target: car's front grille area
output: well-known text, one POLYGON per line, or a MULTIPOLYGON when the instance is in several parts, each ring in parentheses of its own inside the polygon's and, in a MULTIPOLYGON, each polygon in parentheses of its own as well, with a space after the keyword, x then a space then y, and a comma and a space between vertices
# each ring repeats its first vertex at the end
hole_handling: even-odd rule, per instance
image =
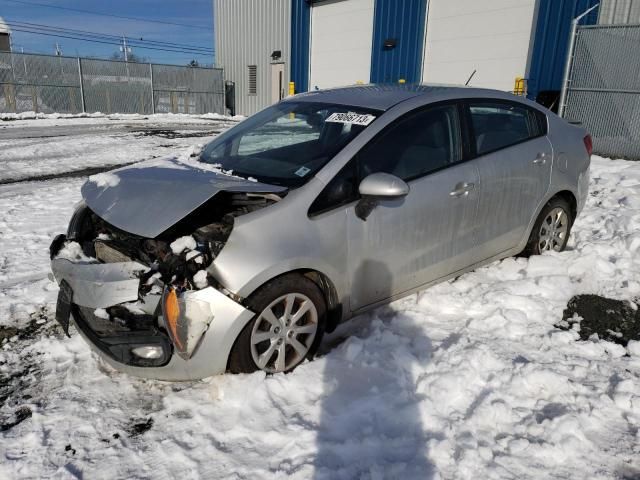
POLYGON ((157 367, 165 365, 169 362, 172 352, 172 347, 169 337, 156 326, 156 321, 153 316, 129 312, 123 307, 110 307, 108 319, 104 314, 96 315, 94 309, 73 304, 72 313, 77 328, 99 349, 114 360, 127 365, 143 367, 157 367), (132 353, 133 348, 142 346, 159 346, 162 350, 162 356, 154 359, 140 358, 132 353))
POLYGON ((92 308, 77 306, 78 310, 86 324, 99 336, 104 336, 123 335, 132 332, 145 332, 152 333, 157 330, 154 317, 150 315, 131 313, 123 306, 112 307, 107 310, 103 309, 99 309, 100 315, 96 315, 96 310, 92 308))

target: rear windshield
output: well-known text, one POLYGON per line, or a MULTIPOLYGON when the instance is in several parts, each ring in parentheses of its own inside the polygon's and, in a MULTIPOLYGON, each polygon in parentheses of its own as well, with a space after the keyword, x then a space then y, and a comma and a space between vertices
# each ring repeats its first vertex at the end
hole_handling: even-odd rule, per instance
POLYGON ((200 161, 218 166, 222 169, 231 171, 235 175, 254 178, 261 182, 292 187, 301 186, 361 132, 376 119, 381 112, 374 110, 324 103, 285 101, 268 108, 242 122, 207 145, 201 154, 200 161))

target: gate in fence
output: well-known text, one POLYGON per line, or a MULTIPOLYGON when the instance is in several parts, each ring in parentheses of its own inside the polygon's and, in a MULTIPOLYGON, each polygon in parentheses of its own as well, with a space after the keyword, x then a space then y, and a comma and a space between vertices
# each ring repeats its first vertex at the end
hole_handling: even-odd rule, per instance
POLYGON ((225 113, 223 70, 217 69, 64 57, 0 52, 0 112, 20 112, 31 111, 47 113, 79 113, 83 112, 122 113, 188 113, 192 114, 225 113))
POLYGON ((576 30, 575 41, 566 84, 566 102, 561 107, 562 116, 570 122, 580 123, 592 134, 594 146, 594 152, 606 156, 640 159, 640 25, 595 25, 580 27, 576 30))

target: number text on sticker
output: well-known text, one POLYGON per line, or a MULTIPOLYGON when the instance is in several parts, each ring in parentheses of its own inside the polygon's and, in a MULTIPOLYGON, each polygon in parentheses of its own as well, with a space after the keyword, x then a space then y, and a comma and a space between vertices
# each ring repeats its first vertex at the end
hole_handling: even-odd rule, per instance
POLYGON ((367 114, 359 114, 351 112, 346 113, 334 113, 328 117, 325 121, 327 122, 351 124, 367 126, 375 119, 375 116, 367 114))

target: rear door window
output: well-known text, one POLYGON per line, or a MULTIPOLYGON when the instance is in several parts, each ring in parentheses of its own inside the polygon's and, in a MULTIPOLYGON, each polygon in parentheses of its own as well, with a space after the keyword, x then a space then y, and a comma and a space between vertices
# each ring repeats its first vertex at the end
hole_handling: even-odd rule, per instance
POLYGON ((503 101, 485 101, 477 102, 469 102, 469 109, 475 142, 476 154, 482 155, 526 141, 546 134, 546 120, 542 113, 515 102, 503 101))

